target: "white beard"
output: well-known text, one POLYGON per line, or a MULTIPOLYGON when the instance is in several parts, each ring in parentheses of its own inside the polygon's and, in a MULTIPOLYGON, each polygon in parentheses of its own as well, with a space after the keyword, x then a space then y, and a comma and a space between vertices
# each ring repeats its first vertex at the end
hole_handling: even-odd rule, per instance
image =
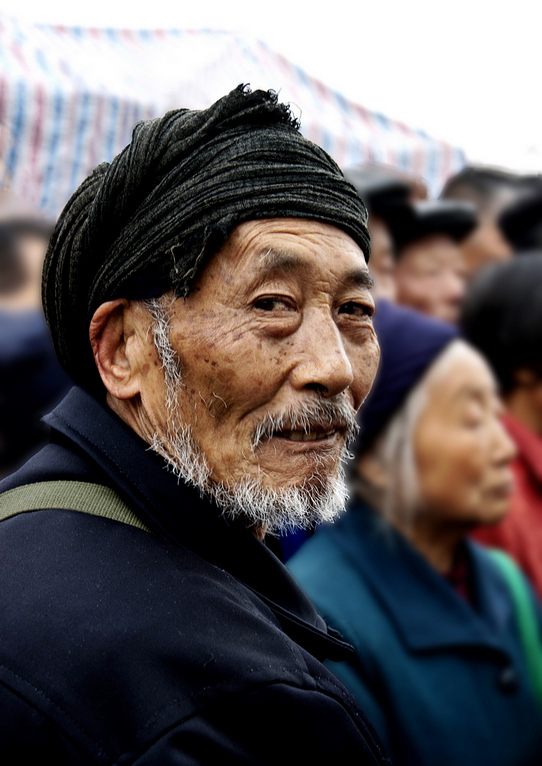
POLYGON ((340 462, 334 476, 317 472, 298 486, 272 488, 265 485, 263 476, 247 477, 228 485, 212 480, 212 472, 189 428, 180 424, 176 413, 170 413, 166 430, 163 437, 155 434, 151 447, 166 460, 176 476, 213 498, 226 516, 244 519, 247 525, 263 528, 268 532, 292 531, 298 528, 308 528, 317 522, 330 521, 343 511, 348 497, 344 467, 340 462))

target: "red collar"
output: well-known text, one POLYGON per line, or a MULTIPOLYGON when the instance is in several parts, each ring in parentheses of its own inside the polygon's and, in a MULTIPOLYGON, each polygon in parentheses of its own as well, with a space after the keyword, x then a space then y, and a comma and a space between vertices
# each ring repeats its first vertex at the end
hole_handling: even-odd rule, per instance
POLYGON ((502 421, 519 450, 520 459, 524 462, 539 482, 542 483, 542 437, 537 434, 531 429, 509 413, 505 413, 502 417, 502 421))
POLYGON ((462 544, 459 548, 452 567, 450 571, 444 574, 445 579, 449 582, 456 592, 463 597, 470 603, 473 604, 472 568, 464 547, 462 544))

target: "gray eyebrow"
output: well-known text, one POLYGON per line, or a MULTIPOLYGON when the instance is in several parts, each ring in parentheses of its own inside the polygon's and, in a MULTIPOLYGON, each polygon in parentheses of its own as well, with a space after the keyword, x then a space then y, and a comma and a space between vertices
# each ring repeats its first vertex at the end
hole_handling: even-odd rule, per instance
POLYGON ((367 270, 360 270, 351 272, 347 280, 348 281, 360 287, 364 287, 370 289, 374 288, 374 280, 369 271, 367 270))
MULTIPOLYGON (((261 261, 260 268, 262 277, 275 272, 285 273, 294 271, 304 266, 303 260, 296 254, 290 251, 281 249, 267 248, 261 255, 261 261)), ((345 281, 352 285, 368 289, 374 288, 374 280, 367 269, 355 269, 348 274, 345 281)))
POLYGON ((260 266, 262 272, 287 271, 292 271, 302 265, 301 261, 297 255, 287 250, 279 250, 271 248, 267 248, 261 255, 261 262, 260 266))

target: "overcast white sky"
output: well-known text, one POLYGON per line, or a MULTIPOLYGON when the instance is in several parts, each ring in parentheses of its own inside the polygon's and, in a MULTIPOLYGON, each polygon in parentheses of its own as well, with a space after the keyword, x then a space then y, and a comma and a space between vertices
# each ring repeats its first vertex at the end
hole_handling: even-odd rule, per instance
POLYGON ((371 0, 339 0, 300 2, 293 0, 193 0, 189 3, 178 0, 86 0, 2 0, 1 10, 19 19, 52 23, 141 28, 213 28, 240 31, 264 40, 268 45, 353 100, 464 148, 471 159, 534 172, 542 172, 541 34, 542 3, 532 0, 515 0, 506 4, 493 0, 371 0))

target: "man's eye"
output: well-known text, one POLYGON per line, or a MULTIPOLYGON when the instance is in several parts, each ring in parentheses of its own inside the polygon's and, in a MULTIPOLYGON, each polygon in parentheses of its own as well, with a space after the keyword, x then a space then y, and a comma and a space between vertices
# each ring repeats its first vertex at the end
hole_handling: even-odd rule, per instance
POLYGON ((344 314, 355 316, 366 316, 370 317, 374 314, 374 310, 372 306, 352 301, 344 304, 339 308, 339 313, 344 314))
POLYGON ((275 297, 264 297, 256 300, 253 305, 258 310, 271 312, 274 311, 293 311, 294 307, 288 299, 275 297))

